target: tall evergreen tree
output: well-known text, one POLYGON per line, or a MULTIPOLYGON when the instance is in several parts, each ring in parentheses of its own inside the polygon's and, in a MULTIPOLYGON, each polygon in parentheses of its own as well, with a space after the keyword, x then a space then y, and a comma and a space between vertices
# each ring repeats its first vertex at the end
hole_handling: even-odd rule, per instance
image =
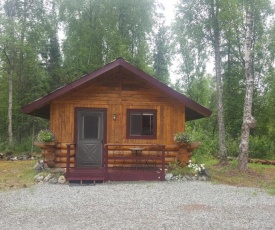
POLYGON ((148 38, 153 26, 154 0, 143 0, 139 1, 131 0, 127 1, 117 0, 107 0, 103 1, 93 0, 83 0, 77 2, 70 0, 63 0, 60 5, 61 17, 64 24, 66 35, 66 40, 63 47, 64 57, 64 65, 70 75, 75 77, 100 67, 118 57, 123 57, 128 61, 141 68, 147 71, 150 58, 149 53, 148 38))
POLYGON ((1 115, 3 110, 8 111, 8 138, 4 137, 2 133, 0 135, 4 142, 7 138, 11 149, 14 141, 19 141, 30 132, 30 127, 33 127, 32 123, 37 121, 37 119, 32 119, 20 113, 20 107, 40 96, 44 94, 48 90, 47 72, 41 63, 43 59, 42 55, 47 39, 46 33, 47 25, 47 13, 43 0, 31 1, 33 0, 7 0, 0 2, 0 5, 2 10, 0 15, 1 25, 0 51, 1 66, 3 69, 1 72, 2 76, 0 80, 0 83, 9 87, 3 89, 7 96, 0 97, 0 100, 7 99, 8 103, 0 101, 3 107, 0 107, 1 115))
POLYGON ((161 25, 158 28, 154 42, 155 46, 153 55, 153 59, 154 77, 155 77, 164 83, 168 85, 170 82, 169 72, 170 58, 170 54, 171 56, 168 37, 168 28, 164 26, 162 21, 161 25))
POLYGON ((46 56, 46 62, 47 70, 49 74, 49 85, 50 91, 54 90, 62 85, 61 68, 61 58, 60 47, 58 37, 59 24, 58 13, 58 6, 56 2, 57 1, 51 1, 49 5, 52 7, 49 17, 48 22, 48 32, 47 30, 48 35, 47 50, 45 54, 46 56))

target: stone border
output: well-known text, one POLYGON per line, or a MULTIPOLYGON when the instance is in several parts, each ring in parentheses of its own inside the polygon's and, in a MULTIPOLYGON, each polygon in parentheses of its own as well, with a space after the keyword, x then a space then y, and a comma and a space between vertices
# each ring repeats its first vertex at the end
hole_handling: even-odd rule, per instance
POLYGON ((192 175, 194 176, 190 175, 175 175, 175 176, 171 173, 167 173, 165 176, 165 180, 168 181, 210 181, 211 179, 210 175, 196 175, 198 176, 192 175))

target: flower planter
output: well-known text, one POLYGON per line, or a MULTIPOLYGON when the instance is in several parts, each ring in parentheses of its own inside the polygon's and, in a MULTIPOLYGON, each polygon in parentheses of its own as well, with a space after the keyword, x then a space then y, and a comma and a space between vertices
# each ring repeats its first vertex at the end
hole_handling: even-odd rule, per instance
POLYGON ((200 146, 200 142, 194 142, 186 143, 181 142, 177 143, 179 149, 178 152, 177 160, 179 161, 181 166, 186 166, 189 160, 191 160, 193 150, 199 147, 200 146))
POLYGON ((181 166, 186 166, 189 160, 189 158, 188 154, 178 154, 177 159, 180 163, 181 166))
POLYGON ((38 146, 43 150, 43 154, 42 154, 49 168, 54 168, 55 166, 55 165, 54 161, 56 157, 55 152, 56 144, 58 143, 54 142, 37 142, 33 143, 37 146, 38 146))
POLYGON ((199 142, 193 142, 189 143, 188 149, 187 147, 188 152, 192 152, 192 151, 197 148, 202 144, 199 142))
POLYGON ((177 142, 177 146, 180 148, 186 148, 191 144, 189 143, 181 142, 177 142))

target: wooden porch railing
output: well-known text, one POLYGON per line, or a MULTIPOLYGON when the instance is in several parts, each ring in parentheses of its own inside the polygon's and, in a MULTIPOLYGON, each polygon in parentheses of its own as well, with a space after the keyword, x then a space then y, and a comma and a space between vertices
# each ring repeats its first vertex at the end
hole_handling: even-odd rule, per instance
MULTIPOLYGON (((148 160, 157 161, 161 161, 161 167, 158 172, 160 180, 164 180, 165 178, 165 145, 157 144, 126 144, 108 143, 104 145, 104 165, 105 177, 107 181, 108 179, 108 164, 109 160, 119 161, 126 160, 131 161, 134 163, 133 164, 144 161, 147 162, 148 160), (127 155, 115 154, 109 155, 109 149, 114 150, 118 149, 123 150, 120 152, 127 151, 151 151, 156 152, 155 154, 151 155, 147 155, 137 154, 127 155), (161 156, 157 155, 157 151, 161 151, 161 156), (137 147, 136 149, 130 147, 137 147), (142 149, 143 150, 138 150, 138 148, 142 149)), ((145 171, 146 171, 146 168, 141 168, 145 171)))
POLYGON ((165 145, 155 144, 116 144, 108 143, 104 145, 103 160, 103 167, 95 168, 75 168, 71 169, 70 164, 70 158, 75 157, 75 154, 71 155, 71 147, 77 145, 74 143, 67 145, 66 179, 70 180, 105 180, 103 181, 112 180, 165 180, 165 145), (124 164, 122 168, 108 167, 111 160, 115 161, 126 162, 127 164, 124 164), (118 151, 121 154, 114 154, 118 151), (126 165, 131 164, 130 168, 126 165))

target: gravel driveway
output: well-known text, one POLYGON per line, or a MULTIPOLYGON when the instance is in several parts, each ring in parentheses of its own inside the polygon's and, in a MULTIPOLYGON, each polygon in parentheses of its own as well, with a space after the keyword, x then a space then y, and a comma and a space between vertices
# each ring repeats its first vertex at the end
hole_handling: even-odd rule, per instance
POLYGON ((193 229, 275 229, 275 196, 271 196, 258 189, 234 187, 223 185, 214 185, 209 182, 151 182, 117 183, 98 184, 94 186, 77 186, 44 184, 20 190, 0 193, 0 230, 13 229, 54 229, 58 230, 69 229, 193 229))

